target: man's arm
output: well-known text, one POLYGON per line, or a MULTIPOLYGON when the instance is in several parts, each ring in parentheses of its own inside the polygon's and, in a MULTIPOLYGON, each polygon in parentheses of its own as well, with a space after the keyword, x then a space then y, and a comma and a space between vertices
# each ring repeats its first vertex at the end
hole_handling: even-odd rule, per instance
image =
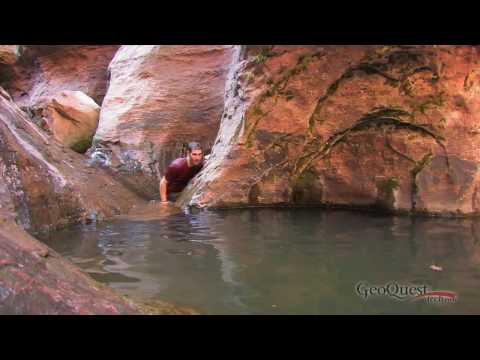
POLYGON ((166 176, 163 176, 160 182, 160 199, 162 202, 166 202, 168 201, 167 196, 167 185, 168 183, 165 177, 166 176))

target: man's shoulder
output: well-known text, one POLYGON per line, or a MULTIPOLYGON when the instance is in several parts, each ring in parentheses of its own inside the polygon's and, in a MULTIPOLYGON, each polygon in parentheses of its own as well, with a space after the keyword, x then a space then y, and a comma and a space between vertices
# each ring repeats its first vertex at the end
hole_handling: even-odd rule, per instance
POLYGON ((181 167, 185 166, 187 162, 187 159, 185 158, 178 158, 171 162, 170 167, 178 168, 181 167))

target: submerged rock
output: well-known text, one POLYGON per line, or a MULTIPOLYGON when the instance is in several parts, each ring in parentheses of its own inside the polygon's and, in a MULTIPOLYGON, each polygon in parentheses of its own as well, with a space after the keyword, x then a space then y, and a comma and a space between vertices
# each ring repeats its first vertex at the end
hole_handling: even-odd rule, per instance
POLYGON ((69 315, 73 314, 78 315, 101 314, 105 315, 128 314, 140 314, 144 312, 131 302, 120 296, 106 286, 100 284, 93 280, 60 256, 54 251, 33 238, 16 225, 12 223, 5 223, 0 221, 0 314, 30 315, 69 315))
POLYGON ((186 307, 179 306, 166 302, 160 300, 152 299, 143 299, 135 298, 134 301, 136 306, 144 313, 150 315, 201 315, 201 313, 195 309, 186 307))

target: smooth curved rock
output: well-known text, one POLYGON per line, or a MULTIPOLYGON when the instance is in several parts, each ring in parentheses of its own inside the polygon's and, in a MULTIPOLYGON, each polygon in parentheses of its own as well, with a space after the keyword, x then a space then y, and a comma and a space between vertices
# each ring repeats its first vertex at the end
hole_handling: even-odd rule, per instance
POLYGON ((225 79, 237 47, 232 46, 210 45, 176 46, 166 45, 136 46, 121 46, 110 65, 110 84, 101 109, 99 124, 94 140, 97 150, 103 152, 110 160, 111 167, 123 181, 139 191, 147 198, 158 198, 159 177, 171 161, 182 154, 185 144, 191 141, 200 141, 208 152, 217 133, 224 104, 225 79))
POLYGON ((47 114, 48 128, 52 131, 54 138, 64 145, 79 153, 83 153, 90 147, 92 139, 98 125, 98 121, 100 108, 93 100, 85 94, 79 91, 63 91, 53 97, 47 107, 47 114))
POLYGON ((318 205, 455 216, 479 214, 479 179, 478 164, 480 144, 479 118, 480 94, 480 55, 474 46, 266 46, 246 49, 246 59, 237 64, 237 73, 229 81, 229 92, 221 127, 209 162, 185 193, 179 203, 205 207, 258 206, 266 205, 318 205))

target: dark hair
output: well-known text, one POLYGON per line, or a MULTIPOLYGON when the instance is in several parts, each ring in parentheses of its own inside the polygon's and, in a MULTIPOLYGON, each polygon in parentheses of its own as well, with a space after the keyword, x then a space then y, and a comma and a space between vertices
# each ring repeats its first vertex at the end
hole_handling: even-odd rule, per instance
POLYGON ((190 142, 187 147, 187 152, 191 153, 194 150, 202 150, 202 149, 201 145, 197 142, 190 142))

